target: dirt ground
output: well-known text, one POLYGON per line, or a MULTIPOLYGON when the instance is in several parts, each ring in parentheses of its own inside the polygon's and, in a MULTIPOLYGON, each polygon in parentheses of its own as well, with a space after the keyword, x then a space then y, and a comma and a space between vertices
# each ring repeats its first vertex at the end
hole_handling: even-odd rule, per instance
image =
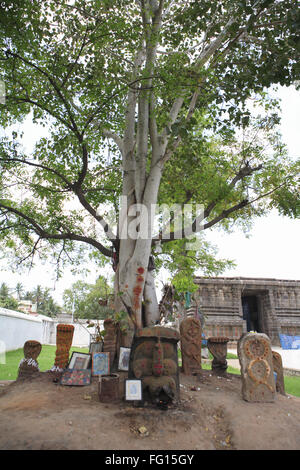
POLYGON ((201 375, 188 377, 180 374, 180 400, 165 410, 148 405, 137 407, 131 402, 124 401, 123 395, 125 373, 120 372, 120 401, 113 403, 103 403, 99 401, 98 390, 98 379, 93 377, 91 385, 82 387, 69 387, 53 383, 53 377, 47 372, 37 374, 36 379, 11 382, 0 387, 0 450, 7 450, 157 450, 300 450, 300 398, 288 395, 284 396, 277 394, 274 403, 249 403, 243 400, 241 394, 241 376, 229 374, 222 378, 214 375, 209 371, 203 370, 201 375))

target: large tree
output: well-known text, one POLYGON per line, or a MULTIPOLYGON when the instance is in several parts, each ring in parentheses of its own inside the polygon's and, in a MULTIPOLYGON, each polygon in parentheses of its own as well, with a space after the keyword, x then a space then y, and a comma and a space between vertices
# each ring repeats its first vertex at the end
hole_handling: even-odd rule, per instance
POLYGON ((166 0, 24 0, 10 1, 1 2, 0 77, 5 84, 6 98, 0 105, 2 125, 6 127, 29 116, 37 123, 48 127, 48 135, 38 141, 32 154, 26 156, 16 132, 1 142, 0 153, 1 176, 0 181, 1 236, 5 244, 26 261, 34 252, 46 257, 46 244, 51 247, 60 262, 67 260, 75 250, 75 242, 91 248, 95 256, 111 258, 115 269, 116 310, 125 309, 136 328, 155 323, 159 317, 150 259, 157 246, 169 256, 180 256, 181 265, 188 259, 199 260, 206 250, 185 245, 187 238, 218 223, 227 227, 239 220, 245 222, 275 206, 293 216, 300 212, 295 177, 296 163, 290 162, 275 128, 274 103, 265 96, 266 89, 275 84, 290 85, 297 79, 299 10, 296 1, 272 0, 222 0, 218 1, 166 0), (166 229, 164 217, 157 233, 145 235, 145 222, 156 202, 168 204, 198 204, 203 206, 202 214, 197 213, 183 228, 174 226, 175 214, 170 220, 170 230, 166 229), (247 105, 255 100, 265 107, 265 117, 252 116, 247 105), (116 231, 104 213, 109 204, 114 210, 118 223, 116 231))

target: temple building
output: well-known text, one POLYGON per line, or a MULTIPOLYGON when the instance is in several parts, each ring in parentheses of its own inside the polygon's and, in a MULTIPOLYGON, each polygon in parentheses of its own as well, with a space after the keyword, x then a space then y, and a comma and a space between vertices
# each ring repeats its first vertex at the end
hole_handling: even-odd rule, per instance
POLYGON ((194 282, 198 285, 198 290, 194 295, 201 317, 203 317, 205 337, 214 336, 228 336, 231 342, 237 341, 244 332, 253 331, 268 334, 273 345, 280 345, 279 334, 291 335, 300 335, 300 280, 284 280, 264 278, 224 277, 197 277, 194 282))

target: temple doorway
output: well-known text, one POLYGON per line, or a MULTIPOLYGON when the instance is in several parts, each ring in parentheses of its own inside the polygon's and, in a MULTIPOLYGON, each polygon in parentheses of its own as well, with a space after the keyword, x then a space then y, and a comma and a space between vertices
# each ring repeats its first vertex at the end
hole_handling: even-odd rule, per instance
POLYGON ((259 303, 258 299, 256 295, 243 295, 242 299, 243 319, 247 321, 246 322, 247 332, 251 331, 255 331, 259 333, 262 332, 261 330, 259 318, 260 318, 259 311, 259 303))

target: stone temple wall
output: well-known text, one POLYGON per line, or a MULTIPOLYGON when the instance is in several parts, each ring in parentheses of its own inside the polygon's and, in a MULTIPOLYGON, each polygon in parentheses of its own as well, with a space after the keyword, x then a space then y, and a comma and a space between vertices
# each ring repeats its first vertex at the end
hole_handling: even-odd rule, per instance
POLYGON ((196 296, 196 301, 204 318, 204 331, 207 336, 227 336, 232 341, 237 341, 243 332, 247 332, 249 328, 243 316, 242 298, 247 297, 255 298, 258 312, 257 326, 256 330, 269 336, 273 344, 279 345, 279 334, 300 335, 300 281, 254 278, 244 278, 240 277, 230 278, 221 277, 209 278, 197 277, 194 282, 199 286, 196 296))

